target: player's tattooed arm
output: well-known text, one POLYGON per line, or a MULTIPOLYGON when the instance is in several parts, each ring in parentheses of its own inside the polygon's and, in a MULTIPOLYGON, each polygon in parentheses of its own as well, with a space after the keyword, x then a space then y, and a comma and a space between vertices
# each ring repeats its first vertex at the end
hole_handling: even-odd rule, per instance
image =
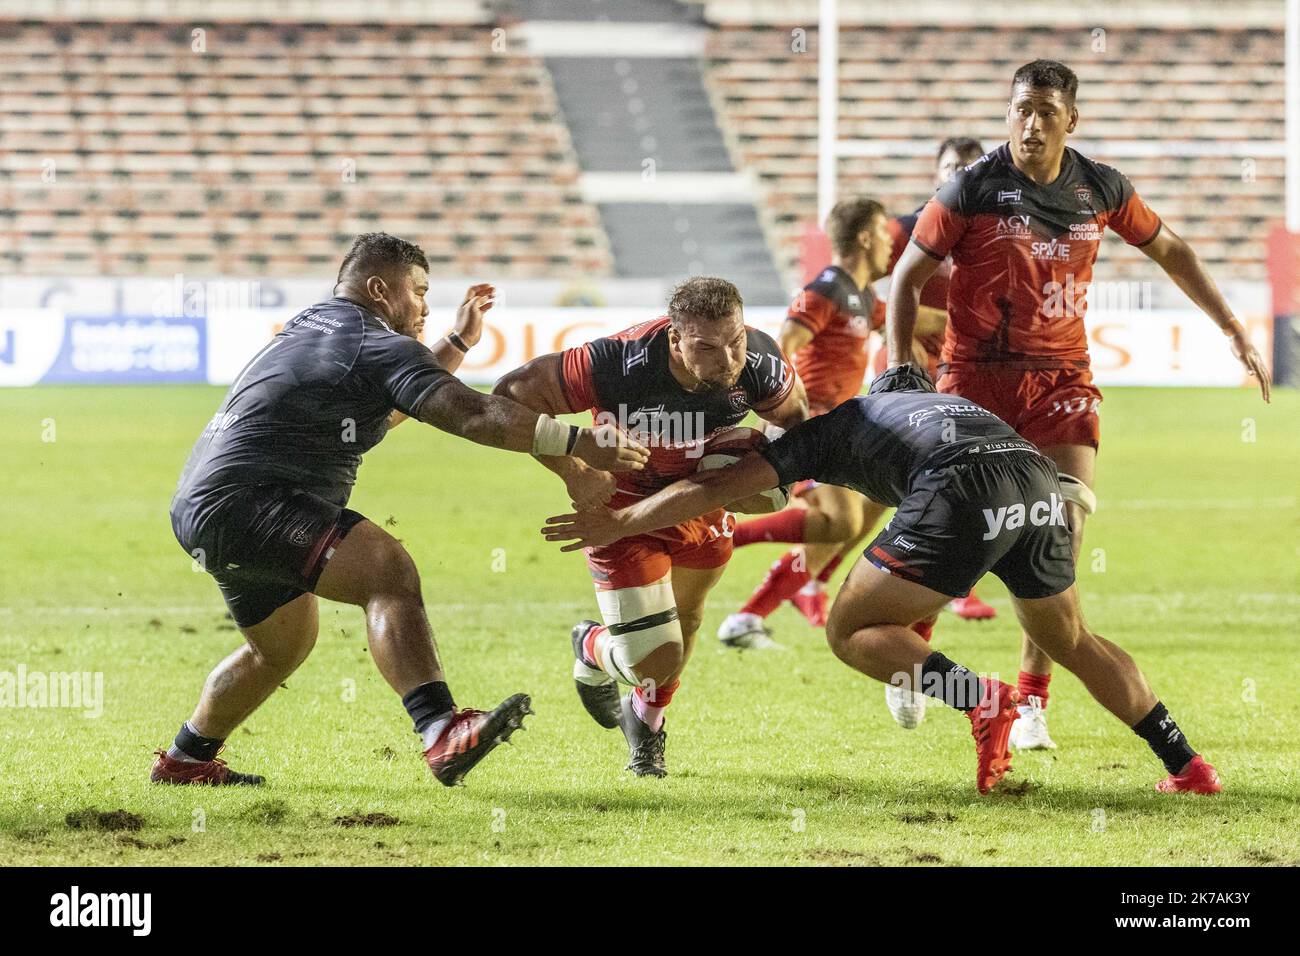
MULTIPOLYGON (((416 415, 424 423, 477 443, 507 450, 532 453, 540 433, 539 420, 546 419, 552 427, 557 424, 549 415, 542 415, 506 397, 481 393, 450 376, 421 402, 416 415)), ((593 467, 614 471, 641 470, 649 452, 640 445, 630 441, 612 426, 578 429, 570 442, 568 454, 581 459, 593 467)))
MULTIPOLYGON (((492 393, 509 398, 538 412, 555 415, 582 411, 572 407, 562 385, 562 357, 559 352, 539 357, 508 373, 497 382, 492 393)), ((559 476, 564 482, 574 508, 581 508, 608 503, 615 491, 615 478, 607 471, 593 468, 573 457, 538 455, 537 459, 542 465, 559 476)))
POLYGON ((1264 400, 1270 402, 1271 380, 1268 368, 1259 352, 1250 341, 1244 328, 1234 315, 1229 305, 1192 248, 1166 225, 1162 225, 1154 238, 1138 248, 1158 264, 1199 308, 1208 315, 1231 340, 1231 348, 1234 355, 1243 365, 1248 374, 1257 378, 1264 400))
POLYGON ((890 366, 903 364, 912 360, 912 345, 915 335, 924 331, 918 328, 918 316, 921 290, 940 265, 940 260, 926 253, 914 241, 907 245, 894 270, 891 281, 886 320, 886 337, 890 366))
POLYGON ((571 514, 550 517, 541 532, 547 540, 556 542, 571 541, 560 550, 571 551, 608 544, 625 537, 676 525, 755 494, 777 487, 780 482, 776 470, 759 454, 750 454, 732 466, 695 473, 626 508, 616 510, 598 506, 571 514))

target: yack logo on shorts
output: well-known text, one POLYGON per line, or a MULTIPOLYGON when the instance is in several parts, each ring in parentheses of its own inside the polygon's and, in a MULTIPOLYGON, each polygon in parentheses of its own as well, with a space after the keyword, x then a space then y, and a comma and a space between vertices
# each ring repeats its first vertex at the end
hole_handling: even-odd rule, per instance
POLYGON ((995 512, 991 509, 981 509, 988 528, 987 532, 983 535, 983 540, 993 540, 1003 531, 1023 527, 1027 516, 1030 523, 1035 526, 1055 525, 1067 527, 1064 504, 1064 499, 1056 493, 1050 493, 1050 501, 1038 500, 1027 507, 1021 503, 1001 507, 995 512))

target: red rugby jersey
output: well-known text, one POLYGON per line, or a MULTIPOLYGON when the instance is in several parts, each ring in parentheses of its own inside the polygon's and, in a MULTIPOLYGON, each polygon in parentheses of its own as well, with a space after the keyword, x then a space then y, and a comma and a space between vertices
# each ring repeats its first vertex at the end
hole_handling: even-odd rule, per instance
POLYGON ((873 328, 878 328, 874 317, 876 301, 871 289, 859 289, 851 276, 838 265, 826 268, 796 296, 786 317, 813 332, 813 339, 793 356, 796 370, 807 391, 809 403, 829 409, 858 394, 862 387, 868 359, 868 337, 873 328))
POLYGON ((1007 143, 957 174, 924 206, 910 241, 939 261, 951 255, 953 266, 947 299, 948 322, 942 358, 947 363, 978 362, 1018 368, 1088 367, 1089 359, 1084 322, 1085 296, 1104 229, 1109 227, 1132 245, 1145 245, 1156 238, 1162 223, 1120 172, 1066 148, 1058 178, 1048 185, 1037 184, 1014 167, 1007 143))
POLYGON ((778 407, 792 392, 796 376, 776 342, 767 334, 747 326, 746 364, 732 389, 690 393, 680 385, 669 370, 668 317, 663 317, 562 352, 562 387, 572 411, 591 409, 595 421, 617 423, 650 449, 650 459, 641 472, 623 472, 616 475, 619 489, 647 495, 695 471, 708 437, 739 424, 752 409, 761 415, 778 407))

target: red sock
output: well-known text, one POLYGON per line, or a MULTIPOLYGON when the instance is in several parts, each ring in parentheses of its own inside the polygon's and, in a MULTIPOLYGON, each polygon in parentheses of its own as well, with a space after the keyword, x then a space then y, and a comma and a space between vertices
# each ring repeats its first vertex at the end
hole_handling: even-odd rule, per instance
POLYGON ((662 726, 664 713, 680 683, 675 680, 667 686, 654 688, 650 695, 639 685, 633 689, 633 709, 639 719, 654 731, 658 731, 662 726))
POLYGON ((916 622, 912 625, 912 629, 927 642, 931 641, 933 629, 937 621, 937 617, 930 618, 916 622))
POLYGON ((840 565, 844 557, 842 554, 834 557, 822 570, 817 577, 818 582, 826 583, 840 565))
POLYGON ((794 507, 739 523, 735 528, 732 541, 734 547, 741 547, 755 543, 774 542, 803 543, 807 509, 800 507, 794 507))
POLYGON ((590 629, 583 640, 582 651, 586 663, 600 670, 599 657, 596 647, 596 638, 607 630, 606 626, 602 624, 590 629))
POLYGON ((741 608, 741 613, 752 613, 764 618, 771 614, 783 602, 797 593, 802 586, 808 582, 809 576, 804 566, 804 557, 800 552, 791 550, 774 563, 763 581, 741 608), (799 564, 800 570, 795 569, 796 560, 799 564))
POLYGON ((1022 698, 1027 699, 1030 695, 1040 697, 1042 707, 1046 707, 1049 695, 1048 686, 1051 679, 1051 673, 1041 674, 1035 674, 1021 670, 1019 673, 1017 686, 1022 698))

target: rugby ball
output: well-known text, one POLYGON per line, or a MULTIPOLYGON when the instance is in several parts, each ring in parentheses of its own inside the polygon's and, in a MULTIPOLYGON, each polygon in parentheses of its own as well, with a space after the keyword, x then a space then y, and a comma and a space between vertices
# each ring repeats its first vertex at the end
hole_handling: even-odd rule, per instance
MULTIPOLYGON (((726 467, 734 464, 750 453, 760 451, 768 445, 768 440, 762 432, 752 428, 739 426, 719 432, 706 441, 701 458, 696 470, 702 471, 726 467)), ((764 514, 780 511, 788 504, 791 492, 790 486, 785 485, 752 495, 728 505, 726 510, 743 514, 764 514)))

